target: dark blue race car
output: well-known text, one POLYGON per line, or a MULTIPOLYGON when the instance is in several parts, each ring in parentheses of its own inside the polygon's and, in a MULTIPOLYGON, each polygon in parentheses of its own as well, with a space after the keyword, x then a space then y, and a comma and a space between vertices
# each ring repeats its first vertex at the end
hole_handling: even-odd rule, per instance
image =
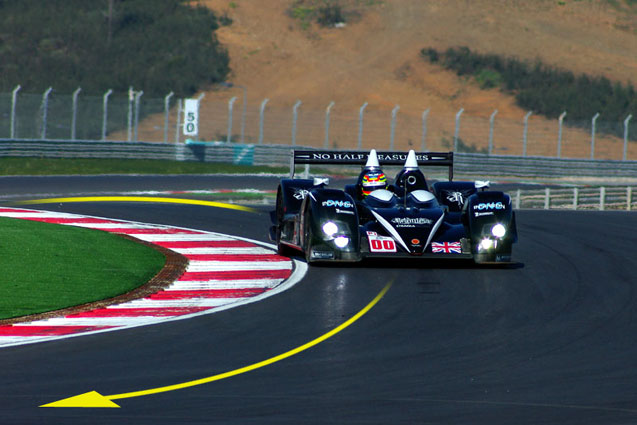
POLYGON ((308 151, 293 151, 290 178, 281 180, 277 193, 276 210, 272 212, 271 239, 277 243, 279 253, 292 255, 294 250, 302 252, 308 262, 358 261, 371 257, 442 258, 473 259, 477 263, 511 263, 512 246, 517 240, 515 216, 509 196, 501 192, 487 190, 488 182, 453 182, 453 153, 380 152, 308 151), (363 166, 356 183, 347 185, 342 189, 328 188, 328 178, 305 179, 293 178, 296 164, 354 164, 363 166), (449 181, 429 184, 419 166, 443 166, 449 168, 449 181), (382 169, 382 165, 404 165, 390 184, 382 169))

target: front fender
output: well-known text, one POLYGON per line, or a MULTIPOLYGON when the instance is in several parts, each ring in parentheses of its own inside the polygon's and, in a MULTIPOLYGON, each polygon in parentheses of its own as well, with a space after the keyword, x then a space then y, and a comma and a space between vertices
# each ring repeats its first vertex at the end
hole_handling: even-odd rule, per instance
POLYGON ((462 221, 466 228, 471 241, 472 249, 478 262, 487 261, 510 261, 512 246, 517 240, 517 230, 510 196, 498 191, 486 191, 476 193, 468 198, 463 211, 462 221), (504 234, 500 235, 494 228, 498 225, 504 226, 504 234))
POLYGON ((307 230, 302 233, 306 237, 309 233, 312 239, 303 241, 304 248, 310 245, 316 249, 330 250, 334 252, 334 259, 354 259, 353 255, 358 256, 360 251, 359 220, 354 199, 348 194, 340 190, 332 189, 315 189, 310 191, 305 200, 302 227, 307 230), (347 246, 338 246, 336 238, 348 238, 347 246), (328 226, 327 231, 324 226, 330 221, 335 226, 328 226), (308 227, 312 228, 310 232, 307 231, 308 227), (331 233, 333 229, 337 230, 331 233))

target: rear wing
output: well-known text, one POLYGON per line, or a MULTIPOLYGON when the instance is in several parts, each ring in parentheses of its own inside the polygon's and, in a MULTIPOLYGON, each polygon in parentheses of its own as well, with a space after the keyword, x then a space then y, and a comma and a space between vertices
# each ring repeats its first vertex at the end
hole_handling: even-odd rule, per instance
MULTIPOLYGON (((369 152, 365 151, 323 151, 293 150, 290 169, 290 178, 294 178, 295 166, 298 164, 329 164, 358 165, 365 166, 369 152)), ((441 166, 448 167, 449 177, 449 181, 453 181, 453 152, 416 152, 416 158, 419 166, 441 166)), ((404 165, 408 154, 407 152, 390 152, 384 151, 377 153, 378 160, 380 165, 404 165)))

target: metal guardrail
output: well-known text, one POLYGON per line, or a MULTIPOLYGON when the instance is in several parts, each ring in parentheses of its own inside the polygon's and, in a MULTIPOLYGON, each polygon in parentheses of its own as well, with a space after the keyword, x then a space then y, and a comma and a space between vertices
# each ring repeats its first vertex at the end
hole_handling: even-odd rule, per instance
POLYGON ((56 141, 32 139, 28 140, 15 140, 0 139, 0 157, 34 157, 57 158, 91 158, 114 159, 142 159, 211 162, 218 162, 251 165, 288 165, 290 160, 290 147, 272 145, 260 146, 218 142, 176 144, 145 142, 106 142, 84 141, 56 141))
POLYGON ((601 160, 537 157, 509 156, 462 153, 455 154, 454 169, 457 174, 477 174, 489 176, 543 177, 549 178, 556 177, 586 177, 609 178, 617 177, 624 178, 637 178, 637 161, 601 160))
POLYGON ((511 194, 516 209, 563 209, 574 210, 623 210, 630 211, 637 210, 637 199, 633 194, 637 188, 630 186, 602 186, 597 187, 550 188, 536 189, 519 189, 511 194))
MULTIPOLYGON (((251 165, 290 165, 291 151, 290 145, 255 145, 218 142, 189 142, 185 144, 178 144, 143 142, 107 142, 85 141, 18 140, 0 139, 0 157, 92 158, 146 159, 229 163, 251 165)), ((637 161, 596 160, 492 155, 468 153, 454 153, 454 170, 456 174, 480 176, 486 178, 506 176, 519 177, 546 177, 637 178, 637 161)))

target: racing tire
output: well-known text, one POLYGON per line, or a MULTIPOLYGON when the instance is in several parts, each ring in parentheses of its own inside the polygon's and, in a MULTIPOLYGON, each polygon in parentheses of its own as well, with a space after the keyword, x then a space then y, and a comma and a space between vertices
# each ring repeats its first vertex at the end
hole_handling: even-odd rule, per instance
POLYGON ((276 231, 276 240, 277 254, 283 256, 288 257, 292 257, 293 255, 294 250, 290 247, 280 242, 280 228, 281 227, 277 226, 276 231))

